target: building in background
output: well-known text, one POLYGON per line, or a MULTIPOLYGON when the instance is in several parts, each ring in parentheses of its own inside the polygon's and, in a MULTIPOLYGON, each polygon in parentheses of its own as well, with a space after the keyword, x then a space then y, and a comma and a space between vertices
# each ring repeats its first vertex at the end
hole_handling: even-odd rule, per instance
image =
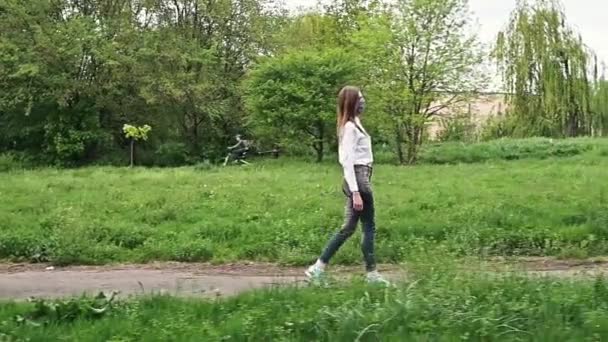
POLYGON ((427 133, 430 140, 437 140, 440 136, 441 132, 445 129, 446 124, 449 120, 462 119, 468 119, 473 127, 477 130, 481 128, 486 123, 488 119, 505 115, 508 109, 508 105, 505 93, 489 92, 485 93, 480 93, 468 101, 455 104, 442 109, 434 116, 429 124, 427 133))

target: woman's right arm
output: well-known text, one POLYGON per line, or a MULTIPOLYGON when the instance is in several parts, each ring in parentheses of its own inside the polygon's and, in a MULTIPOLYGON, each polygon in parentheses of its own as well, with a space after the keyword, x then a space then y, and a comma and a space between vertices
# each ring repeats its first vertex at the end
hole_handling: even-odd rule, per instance
POLYGON ((342 136, 340 141, 339 150, 340 162, 343 168, 344 176, 350 191, 354 193, 359 191, 355 173, 355 153, 357 138, 356 129, 352 123, 348 122, 343 128, 342 136))
POLYGON ((340 143, 339 150, 340 162, 343 168, 344 178, 352 195, 353 204, 353 208, 358 211, 363 210, 363 202, 359 190, 356 178, 355 169, 355 154, 357 139, 357 129, 354 124, 349 122, 343 128, 343 134, 340 143))

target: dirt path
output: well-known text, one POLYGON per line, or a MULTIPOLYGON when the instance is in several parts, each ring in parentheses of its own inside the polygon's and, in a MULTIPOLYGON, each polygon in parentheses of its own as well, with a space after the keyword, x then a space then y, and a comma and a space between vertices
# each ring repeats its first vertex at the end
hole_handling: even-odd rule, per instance
MULTIPOLYGON (((154 263, 143 265, 121 265, 115 266, 51 268, 45 265, 17 264, 0 264, 0 300, 5 299, 52 298, 78 296, 86 293, 94 295, 101 291, 108 292, 117 291, 123 296, 159 293, 183 296, 197 296, 210 297, 234 295, 248 290, 280 285, 305 283, 303 268, 288 268, 267 264, 240 264, 213 266, 206 264, 154 263)), ((340 267, 333 270, 338 274, 360 274, 360 268, 351 268, 340 267)), ((394 266, 382 267, 395 278, 399 273, 394 266)))
MULTIPOLYGON (((84 293, 95 294, 101 291, 107 292, 119 291, 122 296, 157 293, 163 293, 181 296, 227 296, 253 289, 267 287, 280 284, 293 284, 304 283, 302 268, 287 268, 264 264, 245 264, 214 266, 205 264, 154 263, 143 265, 121 265, 115 266, 51 268, 45 265, 15 264, 0 264, 0 299, 26 299, 32 297, 52 298, 78 296, 84 293)), ((531 258, 514 260, 491 260, 488 265, 499 272, 514 270, 522 271, 537 275, 562 277, 589 276, 600 274, 608 274, 608 260, 560 261, 551 259, 531 258)), ((394 282, 406 277, 406 273, 402 267, 384 265, 379 268, 394 282)), ((332 269, 338 276, 357 275, 361 273, 359 267, 342 267, 332 269)))
POLYGON ((184 296, 208 296, 231 295, 255 288, 259 288, 279 283, 295 283, 301 280, 296 270, 279 268, 269 265, 230 265, 218 267, 196 264, 159 263, 143 265, 124 265, 114 266, 54 268, 43 265, 0 265, 0 299, 25 299, 31 297, 41 297, 50 298, 76 296, 85 294, 95 294, 101 291, 107 292, 119 291, 122 296, 158 293, 163 293, 184 296))

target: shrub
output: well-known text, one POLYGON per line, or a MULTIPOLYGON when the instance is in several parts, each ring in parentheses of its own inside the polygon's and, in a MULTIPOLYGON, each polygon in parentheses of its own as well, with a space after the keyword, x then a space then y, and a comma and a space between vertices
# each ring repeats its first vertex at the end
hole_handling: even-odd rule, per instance
POLYGON ((0 154, 0 172, 5 172, 13 170, 22 169, 23 167, 22 162, 19 160, 17 158, 14 154, 10 153, 2 153, 4 154, 0 154))
POLYGON ((155 153, 155 164, 159 166, 167 167, 172 166, 180 166, 186 164, 188 159, 188 153, 186 145, 182 143, 172 142, 168 143, 165 143, 159 146, 155 153))

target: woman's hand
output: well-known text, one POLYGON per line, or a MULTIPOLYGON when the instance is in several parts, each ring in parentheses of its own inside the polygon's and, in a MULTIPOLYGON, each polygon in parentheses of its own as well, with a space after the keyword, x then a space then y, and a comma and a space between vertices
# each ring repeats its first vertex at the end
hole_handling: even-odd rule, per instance
POLYGON ((359 192, 354 192, 352 197, 353 201, 353 206, 354 210, 358 211, 362 211, 363 209, 363 201, 359 192))

